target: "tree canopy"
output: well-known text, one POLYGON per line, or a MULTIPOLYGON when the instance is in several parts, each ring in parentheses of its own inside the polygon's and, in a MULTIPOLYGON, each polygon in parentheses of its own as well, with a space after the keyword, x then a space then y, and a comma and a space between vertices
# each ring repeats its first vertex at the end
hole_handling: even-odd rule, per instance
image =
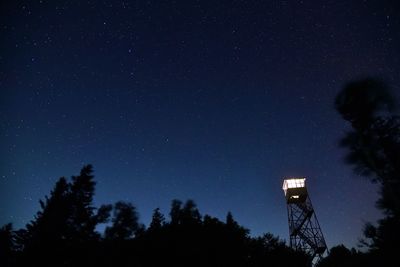
POLYGON ((92 166, 88 165, 83 167, 79 175, 69 180, 63 177, 58 180, 50 194, 40 201, 41 208, 31 222, 23 229, 13 230, 12 225, 8 224, 0 228, 0 266, 149 266, 279 266, 293 266, 306 267, 310 266, 310 257, 302 252, 294 251, 285 245, 284 241, 270 234, 266 234, 260 237, 251 237, 248 230, 235 221, 232 213, 228 213, 225 222, 209 215, 202 215, 193 200, 182 201, 176 199, 172 201, 168 221, 157 207, 154 212, 148 229, 139 221, 139 214, 133 204, 121 201, 96 208, 93 204, 95 184, 92 166), (98 225, 106 223, 104 233, 98 233, 98 225))
POLYGON ((379 198, 376 206, 383 211, 385 215, 376 225, 366 223, 362 244, 369 249, 368 253, 364 254, 339 246, 332 250, 328 258, 322 262, 320 266, 375 266, 379 265, 386 266, 397 266, 398 241, 400 237, 399 227, 400 223, 400 117, 394 113, 395 107, 395 99, 392 95, 388 86, 380 80, 370 78, 348 83, 336 97, 335 105, 336 109, 343 118, 351 124, 351 130, 340 140, 340 145, 347 149, 346 162, 351 165, 356 173, 366 177, 379 186, 379 198))

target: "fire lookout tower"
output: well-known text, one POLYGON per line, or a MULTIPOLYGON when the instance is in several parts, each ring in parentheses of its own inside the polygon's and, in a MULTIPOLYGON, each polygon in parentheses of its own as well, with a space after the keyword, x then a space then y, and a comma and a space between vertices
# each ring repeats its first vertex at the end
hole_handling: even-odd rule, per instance
POLYGON ((287 206, 290 240, 290 247, 296 250, 302 250, 309 254, 312 258, 312 262, 315 263, 319 261, 327 248, 326 243, 321 230, 305 185, 305 178, 289 178, 284 180, 283 185, 283 190, 285 194, 287 206))

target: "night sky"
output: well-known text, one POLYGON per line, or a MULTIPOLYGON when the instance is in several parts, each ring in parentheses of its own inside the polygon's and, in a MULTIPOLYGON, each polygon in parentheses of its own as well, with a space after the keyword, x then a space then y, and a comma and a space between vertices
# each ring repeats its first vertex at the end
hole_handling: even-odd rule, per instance
POLYGON ((346 151, 338 147, 338 141, 350 128, 334 109, 334 98, 346 82, 370 75, 384 79, 396 91, 400 91, 400 10, 397 1, 319 1, 13 1, 0 3, 0 225, 13 221, 15 228, 23 227, 39 209, 38 200, 48 194, 59 177, 77 175, 84 164, 90 163, 94 165, 97 184, 95 202, 97 206, 122 200, 131 202, 138 207, 142 222, 148 225, 153 208, 159 207, 167 215, 172 198, 195 199, 201 212, 223 219, 230 210, 238 222, 251 230, 252 236, 270 232, 288 240, 286 204, 281 186, 285 176, 305 176, 316 213, 329 246, 343 243, 349 246, 356 246, 365 222, 374 221, 381 216, 374 204, 377 197, 376 186, 352 173, 351 167, 342 163, 346 151))

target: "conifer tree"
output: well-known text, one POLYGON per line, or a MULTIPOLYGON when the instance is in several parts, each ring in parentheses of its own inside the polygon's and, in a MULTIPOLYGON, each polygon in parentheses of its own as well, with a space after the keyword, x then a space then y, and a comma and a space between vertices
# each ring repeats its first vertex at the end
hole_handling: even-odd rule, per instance
POLYGON ((150 231, 156 231, 160 229, 164 226, 165 223, 165 219, 163 214, 161 213, 159 208, 157 208, 153 211, 152 220, 148 229, 150 231))

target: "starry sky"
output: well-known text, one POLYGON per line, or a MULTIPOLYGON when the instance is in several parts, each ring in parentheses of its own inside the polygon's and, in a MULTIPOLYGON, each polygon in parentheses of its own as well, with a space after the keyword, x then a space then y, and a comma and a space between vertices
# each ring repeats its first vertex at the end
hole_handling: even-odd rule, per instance
POLYGON ((39 208, 38 200, 48 194, 59 177, 78 174, 83 164, 93 163, 97 182, 95 205, 111 203, 121 200, 131 202, 137 206, 143 223, 149 224, 153 208, 159 207, 167 215, 172 198, 195 199, 201 212, 223 219, 230 210, 238 222, 250 229, 252 236, 270 232, 288 240, 286 204, 281 186, 285 176, 306 176, 309 193, 328 245, 344 244, 351 247, 356 245, 365 222, 374 221, 382 215, 373 205, 378 195, 376 186, 353 174, 350 167, 342 163, 346 151, 338 147, 338 141, 349 128, 336 112, 333 104, 335 96, 346 82, 370 75, 384 79, 395 91, 400 89, 400 8, 396 0, 356 1, 236 1, 80 1, 8 1, 0 3, 0 225, 12 221, 16 228, 23 227, 39 208))

